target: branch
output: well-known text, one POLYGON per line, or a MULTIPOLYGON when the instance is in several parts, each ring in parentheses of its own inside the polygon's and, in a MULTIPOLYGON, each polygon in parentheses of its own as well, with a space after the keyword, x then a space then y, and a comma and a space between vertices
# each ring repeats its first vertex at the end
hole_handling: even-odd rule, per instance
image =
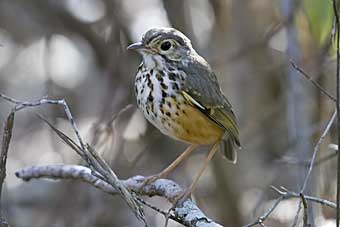
POLYGON ((335 102, 336 102, 337 99, 332 95, 325 89, 316 81, 310 76, 301 68, 291 59, 290 58, 290 62, 293 68, 302 75, 309 81, 313 84, 312 85, 316 87, 319 91, 325 95, 330 99, 335 102))
MULTIPOLYGON (((34 179, 46 178, 51 179, 61 179, 80 180, 89 184, 108 194, 114 195, 119 194, 117 190, 109 184, 93 175, 92 176, 91 169, 86 167, 77 165, 47 165, 45 166, 35 166, 26 168, 19 170, 15 173, 18 178, 27 181, 34 179)), ((165 198, 170 202, 174 202, 176 198, 183 190, 178 184, 170 180, 164 179, 160 179, 149 185, 143 186, 144 176, 135 176, 121 181, 121 183, 130 190, 140 195, 147 196, 160 196, 165 198)), ((168 217, 186 226, 193 227, 218 227, 222 226, 209 219, 191 200, 186 200, 181 207, 176 207, 173 214, 168 217)), ((165 212, 160 212, 164 215, 168 214, 165 212)))

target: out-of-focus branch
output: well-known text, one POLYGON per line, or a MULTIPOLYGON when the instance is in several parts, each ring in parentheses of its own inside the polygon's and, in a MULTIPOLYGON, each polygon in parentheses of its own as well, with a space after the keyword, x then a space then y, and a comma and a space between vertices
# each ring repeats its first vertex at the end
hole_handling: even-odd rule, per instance
MULTIPOLYGON (((333 144, 329 144, 328 148, 332 150, 331 153, 321 157, 314 161, 314 167, 318 166, 328 161, 333 159, 333 158, 337 157, 338 153, 338 150, 337 145, 333 144)), ((309 166, 311 162, 311 160, 307 160, 301 161, 294 159, 288 158, 290 159, 278 160, 278 163, 281 163, 293 165, 300 165, 309 166)))
POLYGON ((316 81, 310 76, 301 68, 291 59, 290 58, 290 62, 293 68, 295 69, 309 81, 322 93, 328 97, 333 101, 336 102, 336 98, 332 95, 325 89, 316 81))
POLYGON ((280 22, 273 24, 265 33, 263 37, 262 37, 258 40, 252 43, 232 54, 230 55, 232 56, 227 59, 230 61, 234 61, 240 58, 245 56, 251 49, 253 51, 264 47, 269 44, 268 43, 272 37, 274 37, 277 33, 281 31, 281 29, 288 25, 292 22, 293 16, 294 15, 289 15, 289 16, 280 20, 280 22))
MULTIPOLYGON (((337 111, 340 112, 340 84, 339 86, 340 80, 340 51, 339 47, 340 39, 340 23, 338 7, 338 1, 334 0, 331 2, 333 3, 333 7, 335 19, 335 29, 336 51, 336 57, 337 61, 336 66, 336 106, 337 111)), ((340 223, 340 156, 338 153, 337 164, 337 191, 336 202, 337 206, 336 215, 336 226, 339 227, 340 223)), ((338 146, 340 143, 340 114, 339 114, 338 114, 337 121, 337 134, 338 146)))
POLYGON ((2 211, 1 203, 2 193, 2 189, 4 181, 6 177, 6 168, 7 156, 11 139, 12 135, 12 131, 14 123, 14 118, 15 112, 12 112, 8 115, 3 132, 3 136, 1 148, 0 159, 0 226, 2 227, 6 227, 9 225, 8 224, 3 216, 2 211))
MULTIPOLYGON (((290 149, 295 155, 299 161, 305 160, 305 158, 309 156, 312 149, 310 142, 311 140, 311 136, 308 132, 309 126, 311 122, 311 115, 306 114, 305 110, 308 97, 308 90, 303 85, 303 80, 298 76, 299 72, 294 68, 288 67, 285 84, 287 86, 286 93, 286 106, 287 110, 286 114, 287 120, 287 134, 289 143, 296 143, 290 149)), ((287 32, 286 36, 287 40, 287 54, 289 58, 299 62, 301 58, 301 51, 296 24, 292 23, 286 26, 287 32)), ((304 167, 295 173, 297 183, 301 193, 311 194, 313 190, 313 182, 307 181, 311 183, 306 184, 309 174, 304 167)), ((292 17, 293 21, 296 17, 296 14, 300 8, 301 4, 301 1, 285 0, 281 2, 281 12, 286 17, 292 17)), ((308 206, 308 213, 309 221, 313 226, 315 221, 314 217, 313 206, 308 206)), ((299 214, 302 208, 301 199, 292 226, 295 226, 298 221, 299 214)))
MULTIPOLYGON (((115 195, 118 193, 116 189, 109 184, 93 175, 92 176, 91 169, 86 167, 77 165, 47 165, 45 166, 35 166, 22 169, 16 172, 16 176, 26 181, 42 178, 57 179, 65 179, 80 180, 89 184, 108 194, 115 195)), ((178 184, 170 180, 164 179, 160 179, 151 184, 143 186, 144 176, 135 176, 125 180, 121 180, 121 183, 130 190, 140 195, 151 196, 160 196, 165 198, 170 202, 174 202, 176 198, 183 190, 178 184)), ((181 207, 176 207, 173 214, 168 217, 186 226, 195 227, 214 227, 221 226, 210 219, 190 200, 186 200, 181 207)))

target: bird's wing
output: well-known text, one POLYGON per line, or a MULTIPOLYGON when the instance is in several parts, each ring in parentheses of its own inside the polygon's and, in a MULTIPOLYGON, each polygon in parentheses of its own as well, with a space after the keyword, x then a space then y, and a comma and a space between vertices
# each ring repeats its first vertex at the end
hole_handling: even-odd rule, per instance
POLYGON ((232 106, 222 92, 218 83, 216 76, 212 71, 207 63, 203 62, 193 62, 188 64, 188 66, 183 68, 184 72, 185 72, 187 77, 182 92, 183 97, 193 106, 226 131, 237 146, 240 146, 238 135, 238 129, 235 116, 232 110, 232 106))

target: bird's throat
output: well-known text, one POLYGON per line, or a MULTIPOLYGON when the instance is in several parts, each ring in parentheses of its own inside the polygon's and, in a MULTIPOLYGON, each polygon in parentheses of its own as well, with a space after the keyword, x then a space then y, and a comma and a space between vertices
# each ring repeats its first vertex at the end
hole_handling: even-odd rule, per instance
POLYGON ((164 65, 164 60, 161 56, 149 54, 150 53, 144 53, 143 56, 143 61, 144 67, 148 70, 155 69, 162 70, 162 65, 164 65))

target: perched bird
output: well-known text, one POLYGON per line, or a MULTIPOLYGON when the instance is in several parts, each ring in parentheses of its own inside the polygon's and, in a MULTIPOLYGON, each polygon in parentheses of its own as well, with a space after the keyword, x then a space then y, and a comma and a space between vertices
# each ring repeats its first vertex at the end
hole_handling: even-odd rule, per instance
POLYGON ((155 28, 147 31, 140 42, 129 45, 127 49, 136 51, 143 56, 142 62, 138 69, 135 81, 135 90, 138 106, 142 111, 147 119, 151 123, 163 133, 173 138, 191 144, 176 160, 160 173, 147 178, 146 183, 165 177, 198 146, 211 144, 212 147, 201 169, 182 198, 189 196, 209 162, 219 148, 223 151, 226 158, 235 164, 237 160, 236 148, 240 148, 237 123, 230 103, 222 92, 217 79, 209 64, 194 50, 189 39, 181 32, 172 28, 155 28))

